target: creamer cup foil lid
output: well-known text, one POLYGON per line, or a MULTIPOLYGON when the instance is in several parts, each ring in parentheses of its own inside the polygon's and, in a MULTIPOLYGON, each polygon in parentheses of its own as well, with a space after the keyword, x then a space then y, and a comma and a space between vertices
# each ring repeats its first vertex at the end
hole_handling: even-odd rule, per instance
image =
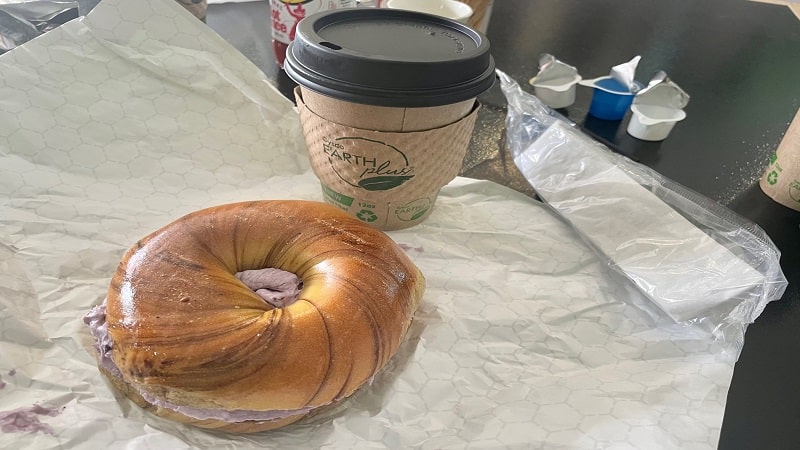
POLYGON ((641 89, 641 85, 635 79, 635 75, 641 56, 636 56, 629 61, 612 67, 608 75, 588 80, 580 81, 581 85, 598 89, 615 94, 619 94, 628 95, 635 94, 641 89), (611 79, 617 81, 626 91, 622 91, 611 88, 616 83, 604 81, 611 79))
POLYGON ((676 109, 684 109, 688 104, 691 96, 670 79, 664 71, 660 71, 650 80, 649 85, 639 91, 634 99, 634 104, 645 105, 643 104, 676 109))
POLYGON ((566 90, 581 79, 576 67, 569 65, 559 60, 552 55, 546 53, 540 56, 539 63, 539 73, 528 82, 534 86, 545 87, 556 90, 566 90))
POLYGON ((640 88, 635 79, 636 70, 641 57, 637 55, 629 61, 615 66, 610 70, 610 76, 615 79, 628 88, 629 92, 636 93, 640 88))

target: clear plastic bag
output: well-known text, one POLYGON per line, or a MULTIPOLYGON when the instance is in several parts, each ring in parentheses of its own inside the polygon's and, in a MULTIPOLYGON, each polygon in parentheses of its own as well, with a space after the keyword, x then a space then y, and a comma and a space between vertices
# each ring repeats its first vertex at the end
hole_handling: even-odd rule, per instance
POLYGON ((738 355, 741 350, 746 327, 760 315, 767 303, 781 297, 788 284, 779 264, 780 252, 763 230, 757 225, 713 201, 608 148, 586 135, 571 122, 546 106, 532 94, 524 92, 514 80, 498 70, 501 86, 508 103, 506 126, 508 147, 516 165, 542 200, 567 222, 612 268, 630 280, 662 311, 676 322, 711 334, 738 355))
POLYGON ((0 0, 0 54, 12 49, 34 38, 79 16, 79 3, 75 1, 24 1, 6 4, 0 0))

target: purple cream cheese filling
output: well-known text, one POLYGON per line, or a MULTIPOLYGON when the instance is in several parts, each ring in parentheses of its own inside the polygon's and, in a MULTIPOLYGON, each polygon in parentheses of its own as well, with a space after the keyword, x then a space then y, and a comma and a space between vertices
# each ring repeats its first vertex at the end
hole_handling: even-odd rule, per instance
MULTIPOLYGON (((249 270, 237 273, 236 277, 271 305, 277 308, 287 306, 297 299, 302 288, 302 281, 294 274, 278 269, 249 270)), ((219 420, 231 423, 249 421, 262 421, 277 420, 312 411, 316 407, 307 407, 291 410, 283 410, 261 411, 236 409, 232 410, 188 407, 165 401, 140 390, 136 384, 131 384, 146 401, 156 406, 172 410, 199 420, 210 419, 219 420)), ((108 333, 108 324, 106 320, 106 300, 101 304, 94 307, 84 316, 84 323, 88 326, 96 344, 100 365, 115 377, 122 378, 122 373, 112 359, 113 344, 108 333)))
POLYGON ((302 289, 302 280, 293 273, 279 269, 273 268, 267 268, 258 270, 248 270, 236 273, 236 277, 257 294, 269 304, 276 308, 281 308, 289 305, 293 303, 297 300, 302 289))

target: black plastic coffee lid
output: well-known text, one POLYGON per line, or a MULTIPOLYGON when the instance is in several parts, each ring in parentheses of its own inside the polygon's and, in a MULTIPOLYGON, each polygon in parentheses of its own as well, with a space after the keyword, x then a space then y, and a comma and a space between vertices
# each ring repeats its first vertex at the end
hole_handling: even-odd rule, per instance
POLYGON ((284 69, 291 78, 304 87, 328 96, 351 102, 382 106, 406 107, 438 106, 474 98, 491 87, 495 79, 495 68, 488 41, 484 35, 466 25, 438 16, 409 11, 381 8, 333 10, 315 14, 302 19, 298 25, 294 41, 288 47, 284 69))

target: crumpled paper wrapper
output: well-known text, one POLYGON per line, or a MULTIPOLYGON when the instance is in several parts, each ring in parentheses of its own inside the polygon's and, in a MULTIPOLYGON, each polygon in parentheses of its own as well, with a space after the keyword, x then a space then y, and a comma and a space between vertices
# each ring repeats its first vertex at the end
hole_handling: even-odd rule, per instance
POLYGON ((647 86, 638 91, 633 101, 634 104, 641 104, 657 106, 672 109, 685 109, 689 102, 690 96, 672 80, 667 75, 665 71, 658 71, 650 80, 647 86))
POLYGON ((247 60, 175 2, 154 0, 104 0, 88 17, 67 24, 0 57, 0 345, 0 438, 17 448, 364 448, 562 447, 573 448, 716 448, 733 364, 708 334, 675 324, 600 261, 565 224, 540 203, 494 183, 458 178, 442 190, 435 211, 423 225, 391 233, 426 275, 429 286, 404 346, 374 381, 336 409, 272 433, 236 435, 207 431, 154 418, 114 392, 96 368, 90 335, 81 320, 84 313, 103 299, 110 277, 124 250, 140 237, 190 211, 217 204, 252 199, 295 198, 321 200, 318 182, 309 169, 297 113, 247 60))

